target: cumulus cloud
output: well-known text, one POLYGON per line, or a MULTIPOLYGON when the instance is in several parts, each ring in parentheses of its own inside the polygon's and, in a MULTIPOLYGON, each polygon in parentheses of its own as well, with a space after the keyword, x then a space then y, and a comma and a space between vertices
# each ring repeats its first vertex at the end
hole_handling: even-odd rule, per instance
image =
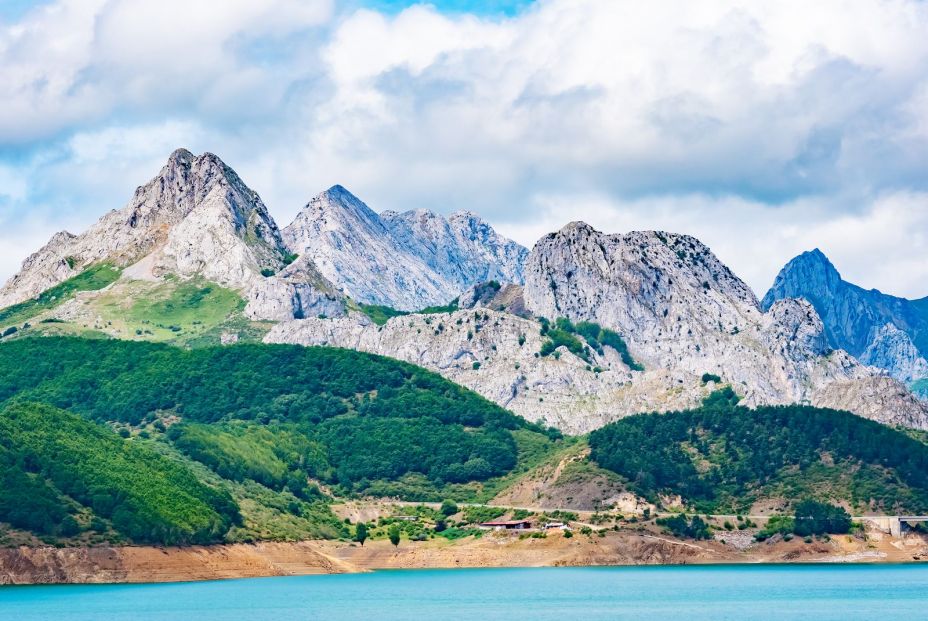
MULTIPOLYGON (((629 0, 540 0, 511 16, 446 13, 426 4, 396 12, 323 1, 224 2, 221 10, 206 0, 56 0, 0 28, 0 164, 26 183, 0 195, 0 221, 13 228, 19 211, 41 214, 49 232, 63 219, 84 225, 107 209, 120 206, 175 145, 218 152, 261 194, 279 220, 286 222, 312 193, 342 182, 377 209, 473 209, 529 246, 540 233, 581 217, 606 230, 661 228, 697 234, 762 294, 781 265, 797 252, 818 246, 830 255, 847 277, 900 294, 924 295, 928 195, 928 36, 928 5, 917 0, 824 0, 820 2, 716 0, 634 2, 629 0)), ((9 273, 23 253, 3 245, 0 272, 9 273)))

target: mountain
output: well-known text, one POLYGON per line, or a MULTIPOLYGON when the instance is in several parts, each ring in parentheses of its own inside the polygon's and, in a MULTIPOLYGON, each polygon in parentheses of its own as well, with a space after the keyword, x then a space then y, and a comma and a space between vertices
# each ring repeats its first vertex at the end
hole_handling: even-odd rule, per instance
POLYGON ((384 305, 403 310, 411 310, 448 303, 468 287, 485 280, 522 283, 522 267, 528 250, 498 234, 474 214, 467 212, 454 214, 448 219, 424 210, 403 213, 389 212, 379 215, 341 186, 335 186, 312 199, 283 231, 283 238, 291 252, 311 257, 323 275, 349 296, 362 303, 384 305))
POLYGON ((525 303, 530 310, 542 316, 565 316, 573 320, 593 320, 624 335, 633 354, 648 368, 669 369, 685 384, 700 373, 716 374, 735 387, 749 405, 795 402, 806 402, 824 407, 841 407, 853 404, 855 413, 880 420, 917 421, 924 426, 926 411, 896 387, 857 362, 847 352, 828 348, 822 321, 808 302, 792 299, 779 300, 764 313, 749 287, 724 266, 707 247, 692 237, 663 232, 634 232, 623 235, 605 235, 582 223, 574 223, 540 240, 533 250, 526 268, 525 303), (887 398, 867 404, 853 395, 883 393, 887 398))
POLYGON ((867 290, 843 280, 839 272, 822 252, 818 249, 796 256, 781 270, 762 302, 762 308, 768 308, 778 300, 786 298, 804 298, 813 305, 823 321, 829 344, 833 347, 844 349, 864 362, 886 370, 895 378, 908 383, 928 376, 928 299, 910 300, 885 294, 877 290, 867 290))
MULTIPOLYGON (((886 423, 928 429, 928 410, 901 384, 831 344, 829 331, 810 301, 790 297, 774 301, 764 311, 751 290, 704 245, 690 236, 648 230, 608 236, 578 221, 540 239, 529 253, 466 211, 446 218, 424 211, 376 213, 339 185, 315 197, 281 233, 258 195, 215 155, 177 150, 155 178, 138 189, 126 208, 111 212, 80 236, 62 232, 29 259, 3 290, 1 299, 14 305, 0 311, 0 339, 36 334, 106 336, 135 340, 157 340, 193 347, 244 340, 345 347, 390 356, 432 369, 527 418, 571 432, 585 432, 631 413, 693 408, 720 383, 732 385, 747 405, 802 403, 847 410, 886 423)), ((867 360, 894 359, 918 373, 924 364, 902 332, 883 329, 860 358, 867 360)), ((826 271, 825 281, 841 280, 826 271)))
POLYGON ((123 268, 123 280, 153 281, 171 275, 186 278, 196 277, 237 290, 250 299, 244 313, 255 319, 271 319, 334 312, 343 302, 312 266, 285 269, 289 257, 277 227, 257 193, 247 187, 237 174, 214 154, 206 153, 198 156, 178 148, 153 180, 138 188, 126 207, 107 214, 80 236, 60 231, 40 250, 26 259, 20 272, 11 278, 0 292, 0 307, 21 303, 101 262, 123 268), (283 274, 269 277, 284 268, 283 274))
POLYGON ((483 285, 467 291, 459 298, 459 309, 448 314, 419 314, 396 317, 379 326, 359 312, 328 321, 310 319, 280 323, 265 336, 265 341, 347 347, 393 356, 433 369, 528 418, 575 433, 585 432, 631 413, 696 407, 717 383, 732 384, 748 405, 805 403, 848 410, 884 422, 928 429, 928 410, 901 384, 866 367, 844 351, 829 348, 821 319, 806 300, 782 299, 764 313, 752 291, 695 238, 663 232, 638 232, 608 236, 583 223, 572 223, 538 241, 526 261, 524 288, 483 285), (548 324, 560 316, 568 321, 548 324))

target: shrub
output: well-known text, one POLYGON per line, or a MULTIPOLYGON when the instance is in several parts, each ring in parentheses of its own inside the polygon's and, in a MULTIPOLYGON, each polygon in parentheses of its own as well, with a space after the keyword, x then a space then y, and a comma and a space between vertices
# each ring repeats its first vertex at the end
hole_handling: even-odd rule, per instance
POLYGON ((459 512, 459 507, 453 500, 447 499, 442 502, 440 507, 439 512, 446 517, 449 517, 459 512))
POLYGON ((470 506, 464 509, 463 517, 465 522, 471 524, 478 524, 493 520, 505 514, 505 509, 500 507, 470 506))
POLYGON ((366 524, 363 522, 359 522, 356 527, 355 532, 354 541, 358 542, 362 546, 363 546, 368 537, 368 530, 366 524))

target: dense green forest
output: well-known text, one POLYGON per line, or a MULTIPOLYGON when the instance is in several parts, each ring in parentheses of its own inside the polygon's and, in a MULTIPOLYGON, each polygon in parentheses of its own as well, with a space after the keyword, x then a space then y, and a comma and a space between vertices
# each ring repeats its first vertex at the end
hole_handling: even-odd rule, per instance
POLYGON ((592 458, 602 466, 626 477, 634 490, 652 499, 665 492, 680 495, 700 511, 730 512, 747 510, 754 501, 764 498, 780 498, 793 503, 805 498, 845 501, 860 509, 883 510, 891 513, 928 511, 928 446, 907 434, 846 412, 795 405, 751 409, 739 406, 735 394, 728 387, 709 396, 700 409, 662 414, 643 414, 625 418, 591 433, 592 458))
POLYGON ((382 357, 347 350, 279 345, 244 345, 186 350, 153 343, 47 337, 19 339, 0 344, 0 403, 48 414, 56 423, 33 434, 28 455, 9 449, 26 450, 24 430, 8 426, 17 419, 5 412, 2 438, 10 459, 23 466, 9 472, 8 487, 21 490, 0 500, 0 521, 23 522, 1 516, 18 494, 27 489, 36 502, 57 506, 40 525, 25 525, 39 533, 61 532, 61 522, 75 510, 69 503, 90 507, 95 515, 111 521, 114 530, 135 541, 187 542, 219 539, 236 522, 237 506, 223 489, 270 498, 292 498, 283 503, 299 517, 323 498, 318 482, 334 487, 340 493, 387 493, 419 500, 472 497, 484 483, 513 472, 526 445, 551 450, 561 435, 531 424, 474 393, 418 367, 382 357), (202 500, 216 514, 210 519, 146 513, 145 498, 162 498, 161 491, 149 485, 155 476, 132 463, 96 458, 97 452, 145 462, 145 446, 163 445, 175 452, 151 463, 183 466, 186 459, 203 465, 219 477, 220 485, 160 476, 185 488, 197 483, 198 494, 214 491, 220 496, 202 500), (120 469, 139 473, 140 480, 81 471, 84 460, 110 474, 120 469), (119 487, 123 482, 132 484, 140 499, 119 487), (140 524, 130 523, 122 506, 139 519, 140 524), (108 494, 114 499, 111 508, 100 500, 108 494), (71 447, 72 453, 62 453, 58 445, 71 447))
POLYGON ((80 526, 73 516, 80 509, 64 497, 91 509, 96 517, 107 519, 116 530, 135 541, 165 543, 203 543, 221 540, 230 527, 242 519, 229 492, 204 485, 185 467, 152 451, 143 444, 125 441, 109 429, 62 410, 46 405, 14 403, 0 411, 0 475, 4 479, 0 491, 0 520, 43 534, 73 535, 80 526))

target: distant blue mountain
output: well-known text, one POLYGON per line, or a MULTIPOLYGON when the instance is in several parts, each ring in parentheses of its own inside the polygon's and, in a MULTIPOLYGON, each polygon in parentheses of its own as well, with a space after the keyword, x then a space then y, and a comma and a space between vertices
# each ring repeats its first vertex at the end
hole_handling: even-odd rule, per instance
POLYGON ((868 290, 843 280, 837 269, 820 250, 816 249, 795 257, 779 273, 772 287, 761 301, 765 310, 778 300, 786 298, 804 298, 813 305, 823 320, 829 344, 833 347, 843 349, 866 363, 886 369, 903 381, 915 381, 927 373, 924 359, 928 357, 928 298, 911 300, 886 294, 874 289, 868 290))

